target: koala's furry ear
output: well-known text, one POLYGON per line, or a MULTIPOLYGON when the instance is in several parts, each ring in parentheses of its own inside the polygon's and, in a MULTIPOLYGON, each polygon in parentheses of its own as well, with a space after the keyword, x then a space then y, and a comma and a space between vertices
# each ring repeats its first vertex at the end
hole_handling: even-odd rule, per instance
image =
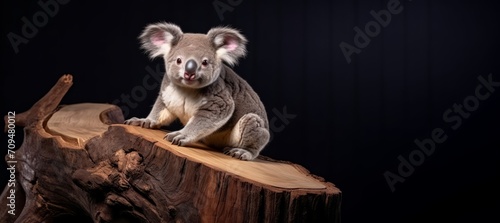
POLYGON ((142 44, 141 48, 148 52, 151 58, 154 58, 158 56, 168 54, 172 46, 176 44, 179 41, 183 34, 182 30, 176 25, 170 23, 162 22, 148 25, 143 31, 139 38, 142 44))
POLYGON ((237 63, 238 59, 246 55, 246 47, 247 39, 237 30, 231 28, 225 27, 218 27, 210 29, 207 35, 208 37, 213 44, 216 49, 216 55, 231 66, 237 63))

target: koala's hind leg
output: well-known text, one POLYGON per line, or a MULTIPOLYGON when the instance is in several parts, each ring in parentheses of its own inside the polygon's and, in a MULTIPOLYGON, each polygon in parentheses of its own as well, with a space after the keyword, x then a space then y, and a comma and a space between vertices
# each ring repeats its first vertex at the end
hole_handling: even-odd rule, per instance
POLYGON ((264 120, 259 116, 253 113, 249 113, 241 117, 237 123, 233 128, 230 134, 230 146, 224 149, 224 153, 238 159, 245 160, 252 160, 258 156, 260 152, 265 146, 268 142, 270 138, 270 134, 268 129, 264 127, 264 120))

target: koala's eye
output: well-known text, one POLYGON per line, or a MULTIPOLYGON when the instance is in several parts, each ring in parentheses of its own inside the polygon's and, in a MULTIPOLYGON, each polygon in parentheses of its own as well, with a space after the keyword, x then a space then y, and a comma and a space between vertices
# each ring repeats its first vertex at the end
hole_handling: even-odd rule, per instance
POLYGON ((183 61, 179 58, 177 58, 176 62, 177 64, 181 64, 182 62, 183 61))
POLYGON ((205 58, 202 62, 203 67, 204 66, 207 66, 208 64, 208 60, 206 59, 205 58))

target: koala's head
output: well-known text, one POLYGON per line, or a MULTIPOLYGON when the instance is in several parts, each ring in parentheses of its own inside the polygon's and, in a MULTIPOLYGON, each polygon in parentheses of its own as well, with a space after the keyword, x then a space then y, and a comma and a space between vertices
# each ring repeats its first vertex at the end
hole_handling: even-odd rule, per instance
POLYGON ((173 24, 167 23, 155 23, 147 26, 139 38, 142 44, 142 48, 148 52, 151 58, 162 56, 165 61, 167 74, 171 82, 180 86, 191 88, 202 88, 211 84, 218 78, 222 67, 223 61, 230 65, 236 64, 238 59, 246 55, 246 38, 234 29, 223 27, 212 28, 207 34, 203 34, 183 33, 179 27, 173 24))

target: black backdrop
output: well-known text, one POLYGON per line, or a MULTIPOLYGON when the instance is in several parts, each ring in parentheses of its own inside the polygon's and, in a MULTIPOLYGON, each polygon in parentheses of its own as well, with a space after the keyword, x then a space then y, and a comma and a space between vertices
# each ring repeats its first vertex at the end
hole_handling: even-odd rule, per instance
MULTIPOLYGON (((161 21, 175 22, 186 32, 207 32, 212 26, 227 25, 240 29, 249 40, 248 55, 234 69, 254 87, 266 105, 270 119, 274 119, 273 140, 263 152, 266 156, 298 163, 335 184, 343 191, 342 222, 423 222, 434 221, 457 222, 461 220, 480 222, 488 217, 499 220, 499 179, 500 87, 483 85, 487 81, 500 82, 499 55, 499 9, 493 1, 422 0, 332 1, 308 1, 258 2, 247 0, 187 1, 120 1, 44 0, 40 2, 56 2, 57 6, 44 7, 34 1, 2 1, 2 58, 1 62, 2 94, 1 115, 11 111, 23 112, 44 94, 63 73, 73 73, 75 83, 63 100, 63 104, 86 102, 115 103, 127 111, 128 116, 147 116, 159 88, 146 88, 143 79, 153 80, 157 72, 164 69, 161 60, 150 60, 139 48, 137 37, 146 24, 161 21), (357 48, 348 62, 340 47, 343 42, 357 48), (434 133, 435 149, 426 155, 414 141, 423 141, 428 149, 434 133), (392 191, 386 176, 396 183, 392 191), (28 29, 26 23, 32 23, 35 29, 28 29), (390 19, 383 13, 392 11, 390 19), (379 22, 372 14, 380 14, 379 22), (357 34, 357 26, 364 34, 357 34), (122 97, 131 97, 127 103, 122 97)), ((8 173, 2 163, 2 179, 8 173)), ((18 128, 17 140, 22 137, 18 128)))

